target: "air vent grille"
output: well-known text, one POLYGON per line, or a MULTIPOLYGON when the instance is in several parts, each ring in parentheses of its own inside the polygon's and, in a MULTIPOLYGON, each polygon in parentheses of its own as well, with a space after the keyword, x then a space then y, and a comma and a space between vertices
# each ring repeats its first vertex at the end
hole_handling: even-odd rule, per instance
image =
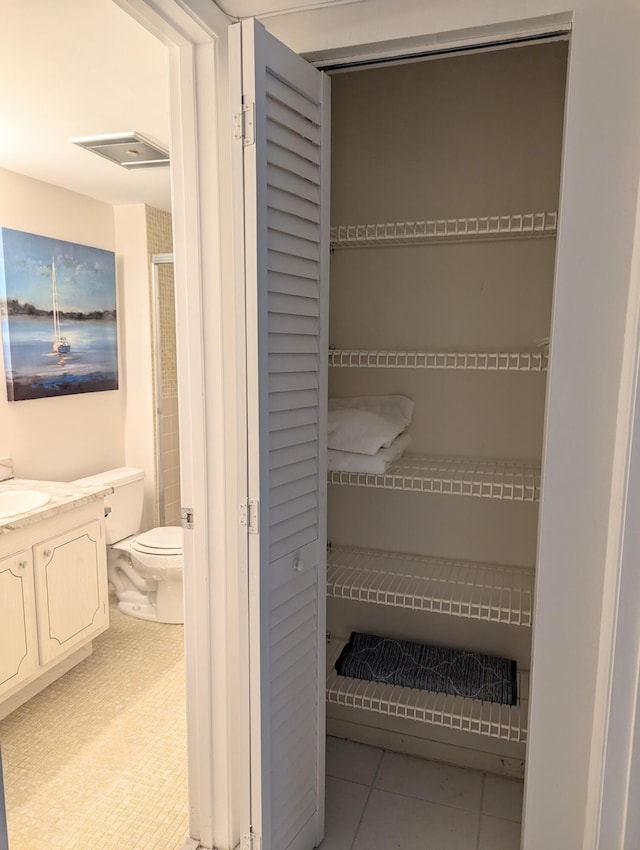
POLYGON ((135 131, 98 136, 73 138, 70 142, 97 154, 129 170, 134 170, 169 165, 170 161, 169 152, 163 145, 135 131))

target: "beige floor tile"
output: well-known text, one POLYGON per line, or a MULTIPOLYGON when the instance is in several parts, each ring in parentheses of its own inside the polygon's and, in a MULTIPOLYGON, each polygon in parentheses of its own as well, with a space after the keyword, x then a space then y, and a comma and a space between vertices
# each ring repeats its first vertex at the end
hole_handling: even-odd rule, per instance
POLYGON ((487 775, 485 781, 485 788, 483 798, 482 810, 484 814, 508 820, 520 822, 522 816, 523 782, 518 780, 491 775, 487 775))
POLYGON ((352 850, 428 850, 476 850, 479 814, 383 791, 373 790, 369 798, 361 825, 352 850))
POLYGON ((348 780, 370 786, 373 781, 383 754, 382 749, 328 736, 326 746, 326 775, 348 780))
POLYGON ((483 777, 481 773, 457 767, 385 751, 376 779, 375 788, 476 812, 479 812, 483 777))
POLYGON ((175 850, 187 834, 188 808, 186 762, 183 638, 182 627, 141 621, 124 615, 111 605, 111 627, 94 642, 94 654, 0 723, 11 850, 175 850))
POLYGON ((326 785, 326 802, 325 837, 320 846, 320 850, 350 850, 369 794, 369 787, 356 783, 327 776, 326 785))

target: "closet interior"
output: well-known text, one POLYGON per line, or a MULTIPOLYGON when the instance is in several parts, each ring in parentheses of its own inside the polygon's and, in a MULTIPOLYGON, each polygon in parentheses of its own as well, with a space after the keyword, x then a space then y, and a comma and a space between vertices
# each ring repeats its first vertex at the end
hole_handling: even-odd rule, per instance
POLYGON ((557 40, 447 55, 332 74, 332 167, 329 393, 330 399, 402 395, 414 401, 409 447, 383 472, 330 468, 328 489, 327 732, 339 737, 511 776, 523 776, 527 726, 527 711, 546 383, 552 302, 568 42, 557 40), (353 631, 505 657, 517 662, 517 702, 513 705, 341 676, 334 665, 353 631))

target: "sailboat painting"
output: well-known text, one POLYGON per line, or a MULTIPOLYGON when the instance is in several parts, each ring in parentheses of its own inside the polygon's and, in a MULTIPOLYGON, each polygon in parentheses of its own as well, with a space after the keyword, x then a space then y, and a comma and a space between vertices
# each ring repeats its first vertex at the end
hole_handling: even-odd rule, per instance
POLYGON ((118 389, 117 319, 115 269, 115 254, 109 251, 6 228, 0 228, 0 317, 8 401, 18 401, 118 389))
POLYGON ((69 354, 71 349, 66 337, 62 336, 60 328, 59 310, 57 296, 57 289, 55 267, 55 257, 52 257, 52 294, 53 314, 54 338, 52 350, 59 355, 69 354))

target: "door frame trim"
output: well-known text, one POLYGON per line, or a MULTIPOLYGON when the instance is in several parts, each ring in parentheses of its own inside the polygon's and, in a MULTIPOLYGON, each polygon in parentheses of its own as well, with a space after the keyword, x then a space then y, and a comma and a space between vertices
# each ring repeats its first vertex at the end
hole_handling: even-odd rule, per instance
POLYGON ((573 17, 571 12, 554 14, 516 21, 506 24, 498 23, 435 34, 431 33, 398 39, 304 53, 303 58, 321 70, 329 70, 335 73, 376 65, 428 60, 430 56, 438 59, 448 54, 453 55, 463 51, 467 53, 482 50, 499 49, 526 41, 562 38, 570 35, 573 17))
POLYGON ((598 670, 586 817, 585 848, 633 847, 640 833, 640 819, 630 803, 640 775, 640 757, 638 731, 640 716, 640 624, 637 617, 638 600, 640 596, 640 573, 637 568, 637 554, 640 549, 640 531, 635 520, 640 502, 640 194, 639 190, 635 227, 636 239, 633 254, 618 402, 618 417, 609 514, 609 541, 603 591, 603 610, 599 649, 598 670))
POLYGON ((233 323, 225 320, 223 280, 225 274, 224 217, 220 212, 231 195, 226 176, 220 167, 227 141, 218 129, 228 119, 227 66, 227 30, 231 20, 210 0, 112 0, 168 47, 172 202, 175 271, 182 502, 194 510, 194 529, 185 532, 184 559, 187 744, 189 796, 189 836, 182 847, 234 847, 239 841, 237 808, 239 792, 232 744, 237 733, 235 713, 230 704, 238 673, 231 659, 236 652, 232 619, 234 600, 232 553, 235 544, 228 536, 237 519, 229 509, 229 497, 234 490, 233 440, 233 409, 220 414, 221 399, 226 398, 229 380, 225 347, 233 343, 233 323), (206 321, 205 316, 220 315, 220 322, 206 321))

